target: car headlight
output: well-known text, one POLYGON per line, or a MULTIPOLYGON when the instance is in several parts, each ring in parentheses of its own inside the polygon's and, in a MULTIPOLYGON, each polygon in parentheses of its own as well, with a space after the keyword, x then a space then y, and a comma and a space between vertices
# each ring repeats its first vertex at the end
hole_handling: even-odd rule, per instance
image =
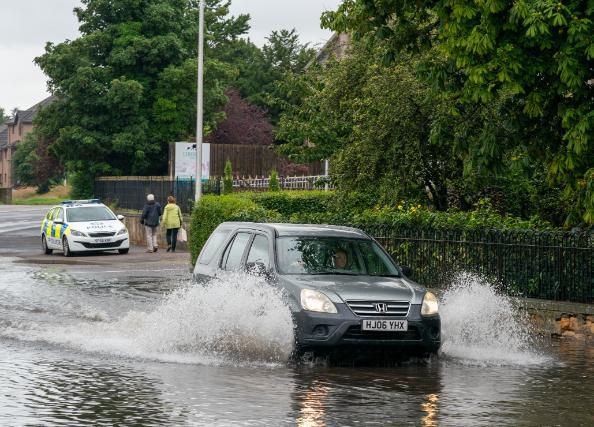
POLYGON ((335 306, 326 295, 320 292, 308 289, 303 289, 301 292, 301 305, 304 310, 315 312, 328 313, 334 314, 338 312, 335 306))
POLYGON ((121 235, 129 233, 127 232, 129 231, 125 228, 121 229, 120 231, 118 231, 117 235, 121 235))
POLYGON ((87 237, 87 235, 83 232, 82 232, 75 230, 71 230, 71 235, 78 237, 87 237))
POLYGON ((434 315, 438 314, 438 302, 437 298, 434 294, 430 292, 426 292, 423 299, 421 311, 421 314, 425 316, 430 315, 434 315))

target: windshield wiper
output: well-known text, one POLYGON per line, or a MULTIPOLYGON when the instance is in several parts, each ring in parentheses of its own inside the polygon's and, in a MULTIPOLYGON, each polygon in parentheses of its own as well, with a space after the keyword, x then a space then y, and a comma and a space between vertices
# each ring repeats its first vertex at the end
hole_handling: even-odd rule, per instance
POLYGON ((333 272, 326 271, 322 272, 312 272, 308 274, 317 275, 343 275, 356 276, 361 275, 357 273, 339 272, 333 272))

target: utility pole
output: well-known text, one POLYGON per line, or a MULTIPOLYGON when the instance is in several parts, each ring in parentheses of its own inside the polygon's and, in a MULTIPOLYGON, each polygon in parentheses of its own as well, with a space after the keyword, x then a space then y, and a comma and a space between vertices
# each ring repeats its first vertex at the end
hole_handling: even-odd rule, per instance
POLYGON ((197 95, 197 113, 196 136, 196 174, 195 197, 195 201, 199 201, 202 195, 202 154, 203 132, 203 80, 204 34, 204 22, 205 0, 200 0, 199 9, 199 25, 198 48, 198 60, 197 95))

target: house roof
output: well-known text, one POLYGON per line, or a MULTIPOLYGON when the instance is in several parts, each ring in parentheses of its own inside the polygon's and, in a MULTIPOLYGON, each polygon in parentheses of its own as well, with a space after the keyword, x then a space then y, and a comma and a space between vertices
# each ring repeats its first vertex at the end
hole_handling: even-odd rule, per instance
POLYGON ((53 94, 40 102, 25 110, 18 110, 12 119, 9 123, 14 125, 19 122, 24 123, 32 123, 32 122, 41 108, 45 107, 50 104, 54 101, 56 97, 53 94))
POLYGON ((8 128, 6 125, 2 124, 0 124, 0 148, 4 147, 4 146, 8 145, 8 128))

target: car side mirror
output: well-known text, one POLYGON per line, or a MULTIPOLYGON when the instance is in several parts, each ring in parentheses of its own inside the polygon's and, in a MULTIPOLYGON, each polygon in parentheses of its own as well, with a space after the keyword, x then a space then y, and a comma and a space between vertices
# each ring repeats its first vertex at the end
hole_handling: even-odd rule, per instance
POLYGON ((413 272, 411 268, 407 266, 401 266, 401 270, 403 275, 407 277, 408 277, 412 276, 413 272))
POLYGON ((252 274, 264 276, 269 274, 269 271, 265 264, 261 262, 251 262, 246 264, 246 268, 247 272, 252 274))
POLYGON ((56 219, 52 221, 54 222, 52 223, 57 224, 62 224, 64 223, 62 219, 56 219))
POLYGON ((121 221, 122 221, 126 218, 122 215, 117 215, 117 219, 121 221))

